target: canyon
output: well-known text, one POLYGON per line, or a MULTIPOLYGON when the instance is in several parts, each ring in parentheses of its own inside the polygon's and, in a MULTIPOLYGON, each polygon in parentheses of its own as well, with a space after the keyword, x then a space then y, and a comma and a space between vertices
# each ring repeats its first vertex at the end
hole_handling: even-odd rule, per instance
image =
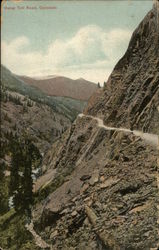
POLYGON ((79 115, 72 125, 62 137, 61 142, 57 148, 52 148, 45 163, 48 169, 42 178, 49 173, 53 173, 49 181, 38 186, 35 193, 40 200, 35 206, 33 212, 33 221, 35 229, 53 249, 126 249, 158 249, 158 159, 159 113, 159 51, 158 2, 156 2, 151 10, 133 33, 127 51, 117 64, 104 87, 93 94, 83 114, 79 115))

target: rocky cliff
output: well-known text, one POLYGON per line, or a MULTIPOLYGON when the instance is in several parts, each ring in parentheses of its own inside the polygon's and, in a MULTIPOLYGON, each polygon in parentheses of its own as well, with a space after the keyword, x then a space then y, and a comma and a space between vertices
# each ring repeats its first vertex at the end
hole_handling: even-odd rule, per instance
POLYGON ((63 136, 62 141, 56 149, 52 148, 52 155, 49 172, 45 174, 46 179, 42 185, 38 185, 36 195, 42 203, 38 201, 33 211, 35 227, 41 236, 46 239, 52 249, 119 249, 123 250, 156 249, 158 243, 157 206, 158 195, 157 178, 157 164, 158 150, 156 145, 150 140, 144 140, 142 136, 138 136, 130 130, 134 129, 148 131, 157 135, 159 131, 159 115, 158 111, 159 101, 159 51, 157 19, 157 12, 155 7, 145 18, 133 34, 127 51, 123 58, 116 65, 103 91, 101 90, 91 99, 84 116, 79 116, 67 133, 63 136), (104 126, 96 117, 102 118, 106 126, 104 126), (51 173, 53 178, 46 178, 51 173), (129 129, 116 129, 125 127, 129 129))
POLYGON ((134 32, 130 41, 127 51, 117 64, 109 78, 107 83, 99 98, 93 98, 85 111, 86 114, 103 117, 105 124, 112 126, 126 127, 159 133, 159 56, 159 20, 157 9, 157 2, 152 11, 151 10, 134 32))

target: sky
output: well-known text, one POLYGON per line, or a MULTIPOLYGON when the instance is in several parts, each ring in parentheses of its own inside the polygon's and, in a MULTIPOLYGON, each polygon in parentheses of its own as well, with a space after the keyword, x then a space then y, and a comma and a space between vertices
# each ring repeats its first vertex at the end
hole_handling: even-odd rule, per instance
POLYGON ((1 60, 2 64, 8 68, 13 72, 20 75, 25 75, 34 77, 52 75, 60 75, 69 77, 73 79, 84 78, 95 83, 99 82, 102 84, 106 81, 118 60, 124 55, 128 46, 132 33, 142 20, 149 10, 151 10, 153 2, 150 0, 108 0, 102 1, 98 0, 94 1, 48 1, 44 0, 36 1, 22 1, 5 0, 2 6, 1 49, 2 49, 1 60))

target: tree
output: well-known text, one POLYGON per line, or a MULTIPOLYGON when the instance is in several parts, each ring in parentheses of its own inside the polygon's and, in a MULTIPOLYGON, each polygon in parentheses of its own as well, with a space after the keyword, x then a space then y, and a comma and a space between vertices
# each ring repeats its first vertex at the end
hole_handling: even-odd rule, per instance
POLYGON ((18 213, 25 212, 30 219, 31 217, 31 207, 33 203, 33 194, 32 189, 33 191, 32 169, 33 168, 37 167, 41 162, 41 156, 39 151, 37 148, 26 135, 24 135, 24 139, 20 140, 16 139, 16 141, 14 140, 12 152, 12 167, 11 171, 10 190, 10 194, 13 195, 13 200, 15 209, 18 213))
POLYGON ((38 167, 41 162, 42 157, 37 147, 32 143, 30 139, 27 138, 27 135, 24 141, 23 150, 24 172, 22 179, 23 192, 22 203, 23 203, 22 205, 23 209, 27 212, 28 217, 31 218, 31 207, 33 203, 33 184, 32 173, 32 169, 38 167))
POLYGON ((27 106, 30 107, 34 106, 33 105, 33 102, 32 104, 31 100, 28 100, 27 102, 27 106))
POLYGON ((98 88, 101 88, 99 81, 98 83, 98 88))
POLYGON ((104 80, 104 87, 106 87, 106 82, 104 80))
POLYGON ((19 173, 21 166, 22 168, 23 161, 21 148, 20 148, 18 139, 16 136, 12 141, 12 150, 11 167, 10 184, 9 190, 10 190, 9 194, 11 195, 9 196, 13 196, 13 200, 16 212, 17 211, 21 208, 20 207, 22 195, 22 188, 21 186, 19 173))
POLYGON ((4 172, 6 168, 5 164, 3 163, 1 163, 0 166, 0 214, 2 214, 8 211, 8 196, 7 187, 7 183, 5 179, 5 175, 4 172))
POLYGON ((25 102, 23 105, 23 112, 28 112, 28 108, 25 102))
POLYGON ((31 216, 31 206, 33 202, 33 191, 32 193, 33 187, 32 172, 33 158, 34 146, 31 142, 31 141, 27 139, 25 140, 24 149, 24 160, 25 162, 24 167, 23 184, 24 195, 23 200, 23 207, 26 211, 29 217, 31 216))

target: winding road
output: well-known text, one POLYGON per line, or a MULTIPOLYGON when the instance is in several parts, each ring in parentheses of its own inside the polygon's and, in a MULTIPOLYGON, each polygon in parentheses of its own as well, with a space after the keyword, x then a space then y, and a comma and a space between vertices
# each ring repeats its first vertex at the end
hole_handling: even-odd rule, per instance
POLYGON ((81 114, 79 114, 78 117, 83 118, 81 117, 86 117, 96 120, 98 124, 98 126, 103 128, 107 130, 121 131, 125 132, 132 133, 136 136, 138 136, 142 138, 144 140, 149 144, 154 146, 157 147, 159 143, 159 137, 157 134, 145 133, 141 132, 143 131, 133 130, 132 130, 124 128, 109 127, 105 125, 104 126, 103 120, 97 117, 92 116, 88 115, 84 115, 83 113, 81 114))

